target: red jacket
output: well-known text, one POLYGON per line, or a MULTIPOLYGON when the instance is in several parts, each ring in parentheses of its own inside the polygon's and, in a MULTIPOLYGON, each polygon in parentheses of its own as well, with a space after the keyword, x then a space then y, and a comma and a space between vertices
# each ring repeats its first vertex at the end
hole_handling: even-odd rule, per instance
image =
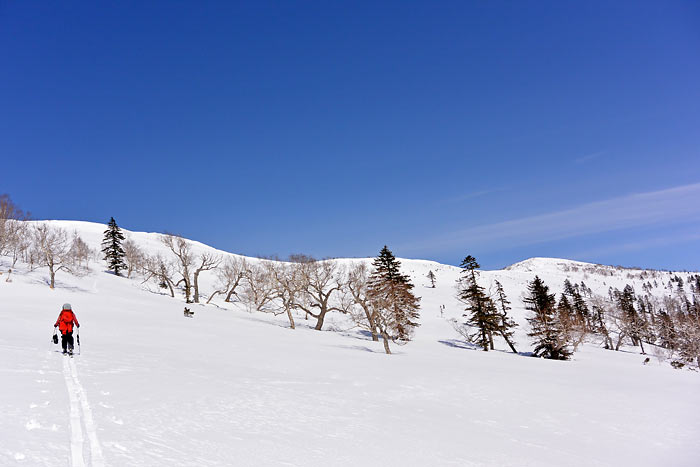
POLYGON ((78 327, 80 326, 76 317, 74 313, 70 310, 62 310, 54 326, 58 326, 62 334, 73 331, 73 323, 78 327))

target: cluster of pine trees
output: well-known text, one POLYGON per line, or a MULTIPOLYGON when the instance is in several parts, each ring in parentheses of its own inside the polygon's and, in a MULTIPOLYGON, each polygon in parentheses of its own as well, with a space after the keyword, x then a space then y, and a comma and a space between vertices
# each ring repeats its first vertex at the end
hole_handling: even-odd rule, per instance
POLYGON ((466 328, 475 330, 465 336, 471 341, 480 346, 485 351, 494 349, 494 335, 500 335, 507 343, 513 352, 517 353, 512 337, 514 328, 518 325, 508 316, 508 312, 510 303, 507 299, 501 284, 496 280, 496 295, 493 299, 485 293, 485 289, 479 285, 477 281, 479 264, 473 256, 469 255, 461 262, 462 274, 458 282, 458 298, 465 306, 466 328))

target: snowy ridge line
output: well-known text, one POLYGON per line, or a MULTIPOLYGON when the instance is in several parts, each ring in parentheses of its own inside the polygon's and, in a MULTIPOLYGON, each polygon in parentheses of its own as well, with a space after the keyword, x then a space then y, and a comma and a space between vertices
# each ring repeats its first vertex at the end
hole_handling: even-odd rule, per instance
POLYGON ((83 457, 83 443, 84 441, 82 431, 80 415, 80 409, 74 381, 70 370, 68 361, 64 357, 63 364, 63 371, 68 393, 70 404, 71 446, 71 467, 84 467, 85 463, 83 457))
POLYGON ((76 394, 82 408, 83 418, 90 446, 90 452, 91 454, 90 463, 92 467, 104 467, 104 461, 100 444, 98 438, 95 424, 93 418, 91 409, 89 405, 85 391, 78 379, 77 369, 73 360, 69 362, 72 378, 75 384, 76 394))

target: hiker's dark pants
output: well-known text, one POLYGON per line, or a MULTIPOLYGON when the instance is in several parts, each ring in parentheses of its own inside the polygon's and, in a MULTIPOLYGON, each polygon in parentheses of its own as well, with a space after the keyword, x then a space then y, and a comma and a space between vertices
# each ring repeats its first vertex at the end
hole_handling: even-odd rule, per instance
POLYGON ((72 331, 70 332, 63 333, 61 338, 63 351, 65 352, 67 349, 72 351, 74 347, 74 340, 72 331))

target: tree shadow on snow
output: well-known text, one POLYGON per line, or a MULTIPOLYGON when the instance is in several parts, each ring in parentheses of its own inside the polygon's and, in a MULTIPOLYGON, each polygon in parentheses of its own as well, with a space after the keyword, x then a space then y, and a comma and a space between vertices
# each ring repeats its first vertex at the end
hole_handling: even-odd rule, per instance
MULTIPOLYGON (((438 342, 442 344, 450 347, 462 349, 466 350, 479 351, 483 351, 482 347, 478 345, 461 340, 455 339, 449 339, 447 340, 439 340, 438 342)), ((512 351, 499 349, 489 350, 492 352, 497 352, 515 355, 512 351)), ((517 352, 517 356, 529 357, 533 356, 533 352, 517 352)))
POLYGON ((439 340, 438 342, 444 345, 455 348, 470 350, 481 350, 481 347, 471 343, 455 339, 450 339, 446 340, 439 340))
MULTIPOLYGON (((55 290, 58 290, 74 292, 89 293, 91 292, 91 290, 73 285, 69 285, 57 279, 55 281, 55 290)), ((45 277, 43 278, 36 278, 31 280, 31 283, 36 284, 40 284, 47 287, 50 287, 50 279, 45 277)))
POLYGON ((381 351, 375 350, 365 346, 357 345, 339 345, 334 347, 347 349, 354 350, 359 350, 370 353, 379 354, 385 354, 385 351, 382 349, 381 351))

